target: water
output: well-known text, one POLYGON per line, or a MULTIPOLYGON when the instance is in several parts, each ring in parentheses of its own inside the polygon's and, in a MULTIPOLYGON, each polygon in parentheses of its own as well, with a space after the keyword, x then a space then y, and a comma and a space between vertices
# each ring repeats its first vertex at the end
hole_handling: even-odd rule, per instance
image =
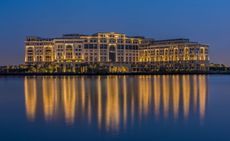
POLYGON ((230 76, 207 76, 201 75, 187 76, 189 75, 179 76, 176 75, 172 76, 62 76, 16 77, 0 77, 0 140, 40 140, 45 141, 56 140, 79 140, 139 140, 155 140, 159 141, 178 140, 186 141, 193 140, 207 140, 212 141, 219 140, 226 141, 230 140, 230 120, 230 113, 229 109, 230 105, 230 76))

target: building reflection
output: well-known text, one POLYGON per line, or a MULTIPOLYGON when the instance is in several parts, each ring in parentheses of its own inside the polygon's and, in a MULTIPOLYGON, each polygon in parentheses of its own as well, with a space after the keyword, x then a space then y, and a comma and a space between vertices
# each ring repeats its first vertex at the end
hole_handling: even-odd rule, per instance
POLYGON ((24 88, 25 100, 25 104, 26 114, 29 120, 33 121, 35 118, 36 113, 37 99, 37 90, 36 79, 29 79, 25 78, 24 85, 25 83, 24 88))
POLYGON ((183 100, 183 107, 184 117, 187 119, 189 115, 190 105, 190 96, 191 98, 190 92, 190 88, 191 86, 189 78, 190 80, 190 76, 186 75, 187 76, 182 76, 182 84, 184 84, 182 88, 183 90, 183 96, 182 94, 183 100))
MULTIPOLYGON (((46 120, 51 120, 55 117, 55 113, 58 109, 57 108, 58 104, 56 90, 55 80, 51 78, 42 78, 42 92, 43 106, 44 116, 46 120)), ((37 93, 40 94, 40 92, 37 93)))
POLYGON ((180 89, 179 76, 173 76, 172 80, 173 79, 172 85, 173 89, 173 98, 172 100, 173 104, 173 113, 174 119, 178 119, 179 109, 180 95, 180 89))
POLYGON ((161 97, 161 86, 160 88, 161 81, 160 76, 155 76, 154 79, 154 85, 153 83, 154 92, 153 97, 154 101, 153 99, 154 107, 154 113, 157 119, 159 118, 160 112, 160 105, 161 101, 160 103, 161 97))
POLYGON ((65 124, 70 125, 85 122, 89 125, 96 125, 101 130, 116 132, 123 128, 124 130, 128 126, 144 121, 147 118, 158 120, 176 120, 183 119, 187 121, 191 118, 195 118, 197 117, 201 120, 205 120, 205 114, 207 103, 207 77, 204 75, 191 76, 187 75, 182 76, 174 75, 170 76, 165 75, 161 76, 90 76, 92 77, 82 76, 76 77, 72 76, 52 77, 53 76, 35 77, 25 77, 24 83, 25 107, 27 119, 34 122, 38 116, 43 117, 46 122, 64 119, 65 124))
POLYGON ((64 79, 63 79, 62 83, 63 89, 63 91, 61 95, 63 95, 63 99, 64 115, 65 119, 68 124, 72 124, 74 121, 75 115, 76 99, 76 89, 75 89, 76 87, 75 82, 76 82, 74 78, 69 77, 64 79))

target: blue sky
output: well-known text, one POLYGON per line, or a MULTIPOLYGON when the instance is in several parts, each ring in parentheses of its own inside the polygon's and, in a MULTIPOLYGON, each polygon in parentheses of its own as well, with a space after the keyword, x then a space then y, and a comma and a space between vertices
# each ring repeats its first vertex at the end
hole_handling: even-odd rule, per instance
POLYGON ((0 65, 23 63, 24 49, 24 40, 26 36, 31 35, 46 37, 60 36, 65 33, 78 33, 91 34, 100 31, 112 31, 125 33, 129 35, 140 35, 157 39, 182 38, 189 38, 194 41, 205 43, 210 45, 210 57, 212 62, 230 64, 230 7, 230 0, 1 0, 0 3, 0 60, 0 65))

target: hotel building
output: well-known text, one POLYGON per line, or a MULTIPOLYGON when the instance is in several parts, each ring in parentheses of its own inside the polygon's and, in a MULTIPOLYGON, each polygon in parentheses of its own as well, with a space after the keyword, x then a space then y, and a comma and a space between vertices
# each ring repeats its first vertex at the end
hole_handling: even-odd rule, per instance
POLYGON ((130 71, 136 71, 145 70, 147 66, 152 71, 159 71, 160 69, 171 70, 207 70, 209 65, 208 46, 193 42, 191 42, 187 39, 165 40, 155 40, 137 36, 125 36, 127 35, 111 32, 107 32, 105 33, 97 33, 92 35, 70 34, 64 35, 60 38, 51 38, 29 37, 28 36, 25 42, 25 63, 29 65, 40 64, 55 64, 66 67, 66 66, 73 67, 85 64, 100 64, 104 66, 114 67, 115 66, 127 68, 130 71))
POLYGON ((157 69, 161 68, 169 70, 207 70, 209 65, 209 61, 208 50, 209 46, 208 45, 204 45, 196 42, 190 42, 189 39, 175 39, 173 40, 162 40, 154 41, 148 44, 143 45, 139 51, 139 61, 141 62, 150 63, 153 68, 157 69))

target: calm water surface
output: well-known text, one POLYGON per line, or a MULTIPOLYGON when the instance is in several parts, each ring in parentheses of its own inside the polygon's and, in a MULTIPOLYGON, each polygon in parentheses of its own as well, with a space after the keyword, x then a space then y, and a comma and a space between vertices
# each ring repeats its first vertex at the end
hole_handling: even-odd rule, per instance
POLYGON ((207 76, 201 75, 187 76, 189 75, 179 76, 173 76, 73 76, 55 76, 23 77, 0 77, 0 140, 4 141, 11 140, 37 140, 41 141, 60 140, 85 140, 154 140, 158 141, 179 140, 187 141, 191 140, 230 141, 230 76, 207 76))

